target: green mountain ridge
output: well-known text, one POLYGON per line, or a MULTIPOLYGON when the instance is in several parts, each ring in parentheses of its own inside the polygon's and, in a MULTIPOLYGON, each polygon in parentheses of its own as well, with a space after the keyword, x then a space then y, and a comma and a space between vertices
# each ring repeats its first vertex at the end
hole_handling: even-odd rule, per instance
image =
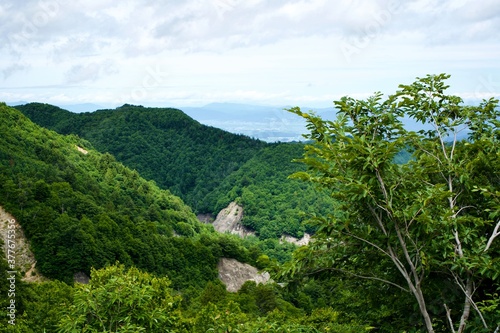
POLYGON ((122 332, 126 322, 130 331, 164 332, 164 325, 174 325, 172 332, 232 331, 237 325, 241 332, 272 331, 281 326, 288 332, 316 332, 323 327, 340 328, 342 332, 353 333, 364 327, 360 322, 337 320, 339 313, 325 307, 325 301, 319 302, 318 313, 309 319, 305 311, 312 311, 312 300, 327 294, 318 286, 313 286, 307 294, 300 294, 300 300, 276 284, 262 285, 247 281, 238 293, 228 293, 218 278, 217 264, 221 258, 232 258, 261 268, 274 267, 275 259, 287 260, 294 247, 290 244, 282 245, 276 240, 258 241, 255 237, 243 239, 215 232, 212 226, 200 223, 191 209, 178 197, 141 177, 139 173, 125 166, 108 153, 99 153, 90 142, 75 135, 63 135, 37 125, 17 110, 0 102, 0 206, 13 215, 22 227, 34 253, 38 270, 50 280, 39 284, 21 281, 21 274, 11 273, 5 259, 0 257, 0 277, 4 280, 16 274, 16 298, 10 298, 9 284, 0 284, 0 307, 5 310, 11 301, 15 301, 15 318, 4 316, 0 319, 0 332, 72 332, 93 327, 104 328, 103 319, 116 325, 112 331, 122 332), (91 277, 89 285, 73 284, 75 273, 82 272, 91 277), (171 311, 157 313, 158 303, 171 311), (96 307, 106 318, 96 317, 96 307))
POLYGON ((305 231, 313 232, 302 223, 310 213, 331 211, 333 203, 326 195, 318 194, 311 185, 288 178, 292 173, 305 170, 300 164, 292 162, 303 154, 304 143, 267 143, 200 124, 179 110, 168 108, 147 108, 140 106, 125 105, 114 110, 100 110, 90 113, 76 114, 47 104, 33 103, 16 107, 36 123, 64 134, 75 134, 91 142, 98 150, 110 152, 121 162, 131 168, 138 170, 145 178, 154 180, 161 188, 166 188, 178 195, 197 213, 210 213, 215 215, 232 201, 242 204, 245 211, 243 224, 256 231, 261 239, 280 238, 283 233, 300 238, 305 231))
POLYGON ((75 134, 90 141, 96 149, 113 154, 118 160, 131 168, 138 170, 143 177, 154 180, 160 187, 167 188, 175 194, 181 196, 188 205, 198 212, 213 212, 211 204, 204 201, 205 196, 216 188, 221 180, 237 169, 260 149, 267 145, 263 142, 200 124, 179 110, 170 108, 146 108, 139 106, 125 105, 114 110, 100 110, 90 113, 77 114, 46 104, 32 103, 16 107, 36 123, 62 134, 75 134))
POLYGON ((0 132, 4 134, 0 139, 0 204, 17 218, 29 240, 38 263, 37 267, 43 275, 71 283, 74 273, 82 271, 89 275, 91 266, 98 268, 119 261, 128 266, 132 265, 156 274, 169 276, 176 287, 202 285, 208 281, 217 279, 217 261, 222 256, 238 258, 243 261, 249 260, 244 249, 225 236, 215 234, 212 227, 199 223, 191 209, 167 190, 161 190, 154 182, 143 179, 138 172, 130 169, 117 162, 112 155, 94 150, 89 142, 74 135, 64 136, 36 125, 18 111, 1 103, 0 108, 0 132))

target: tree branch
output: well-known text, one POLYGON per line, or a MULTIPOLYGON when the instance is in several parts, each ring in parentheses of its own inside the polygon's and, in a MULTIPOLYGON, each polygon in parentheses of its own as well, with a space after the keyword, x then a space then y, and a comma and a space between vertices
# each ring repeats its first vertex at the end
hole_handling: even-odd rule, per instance
MULTIPOLYGON (((463 308, 467 308, 467 301, 471 304, 478 314, 481 320, 484 327, 488 329, 488 326, 479 308, 472 298, 473 293, 472 288, 472 279, 469 277, 467 280, 467 286, 464 286, 463 282, 460 282, 457 275, 453 272, 451 272, 453 277, 454 277, 457 284, 464 293, 466 296, 466 302, 463 308)), ((463 316, 465 315, 466 309, 464 309, 463 316)), ((470 311, 470 306, 469 308, 469 313, 470 311)), ((461 320, 461 324, 462 326, 462 322, 461 320)), ((467 316, 468 318, 468 313, 467 316)))
POLYGON ((446 303, 444 303, 444 306, 446 310, 446 316, 448 320, 452 333, 456 333, 451 316, 451 308, 450 310, 446 303))
POLYGON ((411 291, 398 284, 391 281, 376 277, 372 276, 370 276, 360 275, 352 272, 337 268, 329 267, 331 268, 328 268, 320 269, 311 273, 306 275, 311 275, 319 273, 327 270, 340 272, 344 274, 350 275, 358 278, 370 280, 373 280, 385 283, 391 285, 400 289, 405 292, 409 292, 411 291))
POLYGON ((389 235, 384 226, 381 218, 377 213, 374 208, 370 205, 368 205, 369 208, 372 214, 375 218, 385 236, 389 235))
POLYGON ((500 220, 499 220, 496 225, 494 229, 493 233, 490 237, 488 241, 485 250, 482 252, 487 252, 489 249, 493 241, 496 237, 500 235, 500 220))

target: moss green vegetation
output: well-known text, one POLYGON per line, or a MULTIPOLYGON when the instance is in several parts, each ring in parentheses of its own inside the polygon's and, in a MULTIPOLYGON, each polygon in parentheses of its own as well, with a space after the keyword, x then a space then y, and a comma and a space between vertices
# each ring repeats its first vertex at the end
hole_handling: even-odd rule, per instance
POLYGON ((496 99, 485 100, 477 106, 464 106, 461 97, 446 94, 448 74, 426 76, 409 85, 401 85, 396 93, 387 97, 378 93, 364 101, 345 97, 335 103, 339 111, 334 121, 326 121, 313 114, 303 113, 298 107, 290 110, 307 120, 311 141, 302 160, 308 167, 307 172, 296 173, 295 177, 317 184, 330 191, 338 204, 336 212, 316 219, 318 227, 314 242, 305 253, 302 248, 289 270, 291 277, 301 270, 308 276, 330 272, 333 277, 340 273, 365 279, 381 281, 410 295, 416 312, 420 317, 419 330, 429 332, 496 332, 500 330, 499 272, 500 238, 500 172, 500 110, 496 99), (405 129, 403 120, 406 116, 431 128, 416 132, 405 129), (406 163, 398 163, 397 156, 404 148, 413 155, 406 163))
MULTIPOLYGON (((463 106, 460 97, 445 95, 447 74, 423 77, 386 98, 380 92, 364 101, 346 97, 334 103, 339 110, 337 120, 327 121, 294 107, 290 111, 306 119, 310 133, 308 144, 268 144, 203 127, 176 110, 127 106, 78 116, 45 104, 31 104, 20 108, 40 123, 71 135, 64 136, 36 125, 17 110, 0 103, 0 203, 18 219, 31 243, 40 271, 51 279, 47 282, 28 284, 21 280, 21 273, 12 273, 4 259, 0 258, 0 281, 15 277, 16 326, 8 324, 8 316, 0 316, 0 332, 341 332, 498 332, 500 328, 500 224, 499 163, 500 117, 497 100, 491 99, 475 107, 463 106), (170 168, 148 176, 161 178, 185 162, 190 171, 201 169, 194 181, 175 183, 176 176, 189 180, 189 173, 171 175, 172 189, 187 198, 197 211, 218 210, 234 199, 245 207, 246 215, 243 223, 257 232, 257 237, 241 238, 215 233, 212 227, 198 222, 191 208, 178 197, 139 176, 142 158, 156 168, 161 166, 161 157, 170 168), (236 259, 270 271, 275 282, 264 285, 246 282, 237 293, 229 293, 217 278, 216 264, 222 256, 236 259), (280 244, 276 238, 285 233, 300 237, 305 232, 314 232, 314 241, 302 248, 280 244), (405 130, 402 121, 406 116, 433 126, 431 130, 416 132, 405 130), (99 153, 94 147, 108 151, 106 144, 121 145, 114 152, 128 163, 137 162, 137 171, 131 170, 108 153, 99 153), (73 284, 73 275, 79 271, 91 275, 90 284, 73 284), (216 166, 210 156, 190 158, 200 153, 217 156, 224 166, 216 166), (184 139, 193 145, 203 141, 203 148, 186 146, 175 151, 184 139), (175 137, 174 144, 164 146, 169 136, 175 137), (120 137, 121 129, 135 140, 120 137), (310 185, 287 177, 292 174, 310 185), (289 162, 300 157, 301 165, 289 162), (205 179, 210 185, 200 190, 205 179), (211 144, 221 151, 209 150, 211 144)), ((11 298, 8 284, 0 284, 0 307, 6 310, 11 298)))
POLYGON ((226 177, 241 166, 266 144, 242 135, 235 135, 219 129, 200 124, 179 110, 170 108, 145 108, 141 106, 125 105, 114 110, 101 110, 90 113, 75 114, 50 105, 35 103, 16 107, 39 125, 55 130, 62 134, 75 134, 91 142, 96 149, 113 154, 117 160, 131 168, 139 171, 144 178, 154 180, 161 188, 167 188, 173 193, 181 197, 194 211, 205 212, 211 210, 204 198, 210 192, 226 177))
POLYGON ((256 231, 260 239, 278 238, 285 234, 301 238, 305 231, 312 232, 302 223, 310 213, 326 213, 331 207, 331 200, 326 196, 317 193, 312 185, 287 178, 290 174, 303 170, 303 166, 292 161, 301 156, 304 145, 300 143, 280 144, 269 144, 240 135, 236 135, 214 128, 202 125, 178 110, 169 108, 146 108, 139 106, 125 105, 115 110, 102 110, 90 113, 75 114, 47 104, 34 103, 16 107, 35 122, 63 134, 75 134, 89 141, 97 150, 109 152, 125 165, 136 170, 145 178, 153 180, 162 188, 166 188, 183 199, 195 212, 216 214, 233 200, 243 205, 245 211, 243 224, 256 231))
POLYGON ((99 268, 117 261, 162 275, 168 274, 176 287, 200 285, 217 277, 216 264, 220 256, 237 257, 245 262, 245 255, 237 244, 231 247, 231 254, 224 250, 229 237, 215 235, 209 226, 199 223, 190 208, 167 190, 161 190, 151 181, 143 180, 136 171, 132 171, 116 161, 112 155, 99 153, 86 141, 73 135, 64 136, 35 125, 17 110, 1 105, 0 140, 0 204, 18 219, 31 243, 41 273, 48 277, 70 282, 74 274, 81 271, 89 274, 91 267, 99 268), (201 238, 203 233, 211 234, 208 241, 201 238), (88 150, 88 154, 78 151, 78 147, 88 150), (175 233, 194 237, 174 237, 175 233))
POLYGON ((316 213, 325 213, 333 209, 333 201, 324 193, 319 193, 314 187, 309 184, 287 178, 293 173, 305 170, 303 166, 292 161, 301 157, 305 145, 301 143, 278 143, 270 144, 258 152, 239 169, 226 178, 216 190, 211 195, 217 199, 216 210, 220 210, 231 201, 236 201, 244 207, 245 211, 242 223, 249 228, 255 230, 261 239, 279 238, 283 233, 299 238, 303 237, 304 232, 313 233, 314 229, 303 223, 316 213))
MULTIPOLYGON (((334 323, 309 322, 307 313, 317 308, 313 306, 303 311, 293 295, 277 285, 256 285, 249 282, 239 293, 229 294, 218 280, 216 265, 220 257, 229 257, 261 267, 275 267, 278 261, 285 261, 294 247, 269 239, 263 242, 253 237, 243 240, 235 236, 217 234, 211 226, 200 223, 191 210, 177 197, 119 163, 112 155, 99 153, 89 142, 74 135, 65 136, 36 125, 17 110, 0 103, 0 205, 13 214, 22 226, 34 252, 40 272, 51 281, 29 284, 22 281, 20 273, 16 273, 16 326, 9 325, 7 315, 0 318, 0 332, 72 332, 77 331, 100 332, 105 330, 111 332, 204 332, 208 330, 250 332, 260 331, 315 332, 326 325, 345 327, 345 332, 354 332, 356 325, 337 319, 338 313, 327 308, 323 318, 336 318, 334 323), (74 273, 83 272, 91 276, 90 285, 73 285, 74 273)), ((3 310, 9 303, 9 286, 3 283, 0 288, 0 300, 3 310)), ((0 276, 4 281, 11 275, 3 257, 0 261, 0 276)), ((310 296, 302 295, 303 303, 312 304, 310 296)))

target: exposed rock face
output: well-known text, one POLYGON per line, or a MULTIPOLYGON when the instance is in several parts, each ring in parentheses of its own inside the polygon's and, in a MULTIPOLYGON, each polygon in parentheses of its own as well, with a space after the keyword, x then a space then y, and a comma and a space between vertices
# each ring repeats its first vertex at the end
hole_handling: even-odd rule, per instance
POLYGON ((250 280, 259 283, 266 283, 270 280, 270 276, 268 272, 261 273, 258 272, 257 268, 247 264, 242 263, 234 259, 221 258, 218 264, 219 278, 226 286, 227 291, 232 292, 237 292, 242 286, 245 282, 250 280))
POLYGON ((311 235, 307 233, 304 233, 304 236, 300 239, 298 239, 294 237, 286 235, 282 236, 280 240, 282 242, 284 241, 295 244, 299 246, 306 245, 308 245, 310 241, 311 235))
POLYGON ((239 235, 240 237, 244 237, 250 235, 254 235, 255 233, 246 228, 240 223, 243 216, 243 208, 234 202, 231 202, 228 207, 220 211, 215 220, 213 224, 215 230, 222 233, 229 233, 239 235))
POLYGON ((36 261, 33 254, 30 249, 29 243, 25 236, 21 227, 15 218, 0 207, 0 236, 3 241, 2 252, 5 258, 13 260, 11 258, 7 258, 8 250, 7 246, 13 244, 15 247, 10 249, 14 252, 15 260, 15 266, 13 270, 26 273, 22 280, 30 282, 40 281, 44 279, 36 270, 36 261), (14 230, 14 233, 9 233, 8 230, 14 230), (9 228, 9 225, 14 225, 14 228, 9 228), (9 235, 11 235, 9 244, 9 235))

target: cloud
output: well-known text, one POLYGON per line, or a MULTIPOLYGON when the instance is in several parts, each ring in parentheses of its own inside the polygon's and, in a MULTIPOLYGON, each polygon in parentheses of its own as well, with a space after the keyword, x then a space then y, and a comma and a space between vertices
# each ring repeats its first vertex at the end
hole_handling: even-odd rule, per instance
POLYGON ((4 78, 5 79, 9 78, 12 75, 17 72, 25 70, 30 67, 29 66, 25 64, 15 63, 3 69, 2 71, 4 78))
MULTIPOLYGON (((154 96, 158 100, 177 96, 209 98, 269 100, 288 100, 297 96, 305 100, 324 97, 330 91, 335 94, 372 92, 378 89, 377 82, 394 86, 406 80, 432 72, 474 70, 482 73, 469 75, 478 77, 491 70, 498 70, 500 15, 498 0, 483 0, 480 5, 471 0, 334 0, 191 0, 162 2, 149 0, 78 0, 70 2, 59 0, 3 0, 0 4, 0 67, 2 74, 0 87, 23 87, 28 83, 69 86, 75 88, 87 86, 128 91, 140 90, 145 68, 160 66, 170 73, 168 92, 161 84, 154 96), (308 81, 315 85, 306 88, 308 81), (307 88, 307 96, 300 93, 307 88)), ((77 96, 94 96, 82 93, 77 96)), ((148 90, 148 98, 154 93, 148 90)))
POLYGON ((383 33, 392 33, 391 26, 396 31, 418 30, 431 41, 443 42, 446 38, 460 36, 461 41, 495 36, 499 25, 500 10, 495 0, 485 0, 480 6, 471 1, 443 1, 438 3, 428 0, 417 0, 406 2, 399 0, 341 0, 335 1, 317 0, 273 1, 211 0, 207 1, 193 0, 178 2, 156 2, 144 0, 130 1, 89 1, 63 2, 59 0, 23 1, 7 0, 0 8, 0 16, 7 16, 11 19, 3 22, 0 28, 2 41, 18 54, 41 44, 55 45, 62 57, 66 51, 70 55, 100 52, 108 53, 119 52, 127 56, 140 56, 144 54, 156 54, 171 50, 191 51, 211 51, 216 52, 226 49, 269 44, 285 39, 317 35, 337 37, 366 34, 368 29, 378 29, 377 24, 384 27, 383 33))
POLYGON ((92 62, 85 64, 80 64, 72 66, 69 71, 66 72, 65 79, 66 83, 73 84, 85 82, 93 82, 97 80, 101 77, 105 75, 110 75, 118 72, 116 67, 111 60, 106 60, 102 62, 92 62))

